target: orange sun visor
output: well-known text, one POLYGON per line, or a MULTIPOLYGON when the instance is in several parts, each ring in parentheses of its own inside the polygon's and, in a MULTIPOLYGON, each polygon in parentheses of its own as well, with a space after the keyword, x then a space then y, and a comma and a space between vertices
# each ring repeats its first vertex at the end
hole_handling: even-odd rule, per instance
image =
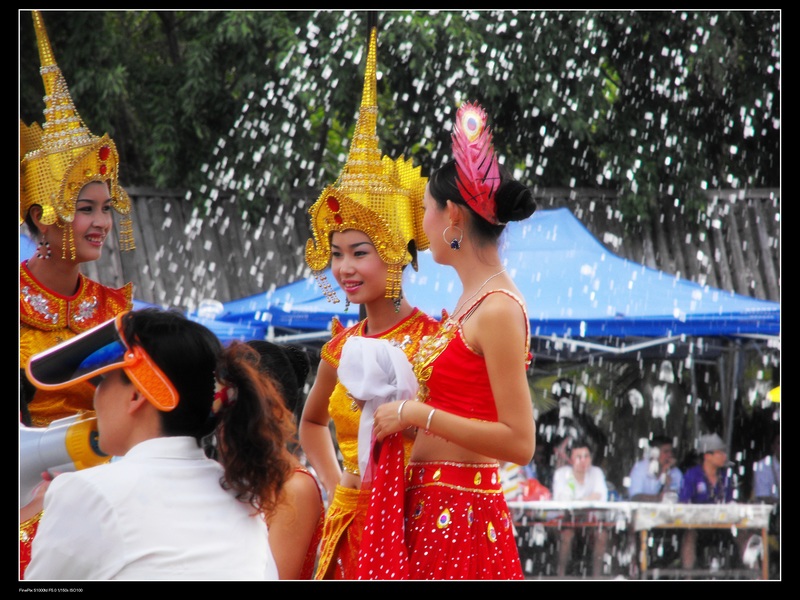
POLYGON ((122 318, 128 312, 123 312, 110 320, 30 358, 26 370, 27 375, 32 384, 38 388, 48 390, 64 389, 84 381, 96 384, 95 379, 115 369, 122 369, 140 392, 160 411, 171 411, 178 405, 179 396, 172 383, 141 346, 129 344, 123 333, 122 318))

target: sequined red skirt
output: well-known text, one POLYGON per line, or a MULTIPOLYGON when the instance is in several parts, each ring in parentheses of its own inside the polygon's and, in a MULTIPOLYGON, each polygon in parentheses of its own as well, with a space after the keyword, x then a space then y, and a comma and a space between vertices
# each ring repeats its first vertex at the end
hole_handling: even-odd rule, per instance
POLYGON ((510 513, 503 494, 497 465, 447 462, 411 462, 406 469, 406 494, 405 498, 406 540, 409 556, 410 579, 433 580, 451 579, 466 580, 511 580, 524 578, 514 535, 510 513))

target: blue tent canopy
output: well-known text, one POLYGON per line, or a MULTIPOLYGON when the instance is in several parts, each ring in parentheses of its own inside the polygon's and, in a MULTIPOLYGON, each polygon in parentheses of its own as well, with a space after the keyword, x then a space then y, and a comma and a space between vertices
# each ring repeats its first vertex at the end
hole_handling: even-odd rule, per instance
MULTIPOLYGON (((528 221, 509 223, 502 242, 501 256, 526 300, 533 336, 575 339, 617 337, 724 336, 747 335, 779 336, 780 332, 780 303, 756 299, 692 282, 636 263, 609 252, 567 208, 537 211, 528 221)), ((264 293, 225 303, 219 320, 309 331, 326 331, 334 314, 345 323, 357 321, 357 306, 344 313, 344 302, 333 304, 328 302, 314 278, 309 277, 264 293)), ((407 268, 404 277, 404 290, 412 304, 434 316, 440 316, 442 309, 452 310, 461 292, 461 285, 454 269, 434 263, 430 252, 419 253, 419 272, 407 268)), ((330 273, 326 271, 327 280, 340 299, 345 297, 330 273)))
MULTIPOLYGON (((617 256, 606 249, 567 208, 537 211, 528 221, 509 224, 502 240, 501 256, 526 300, 532 336, 577 340, 597 338, 648 338, 671 339, 677 336, 780 336, 780 303, 756 299, 685 280, 617 256)), ((271 328, 324 336, 334 315, 346 325, 358 321, 358 306, 353 306, 345 313, 344 295, 329 270, 324 272, 328 283, 342 301, 336 304, 328 302, 314 277, 308 277, 273 290, 224 303, 222 312, 215 319, 189 315, 210 328, 222 339, 265 339, 271 328)), ((440 316, 443 309, 452 310, 461 292, 460 281, 452 268, 435 263, 427 250, 419 255, 419 271, 408 268, 404 275, 404 291, 413 305, 434 316, 440 316)), ((35 250, 35 243, 20 233, 20 259, 28 258, 35 250)))

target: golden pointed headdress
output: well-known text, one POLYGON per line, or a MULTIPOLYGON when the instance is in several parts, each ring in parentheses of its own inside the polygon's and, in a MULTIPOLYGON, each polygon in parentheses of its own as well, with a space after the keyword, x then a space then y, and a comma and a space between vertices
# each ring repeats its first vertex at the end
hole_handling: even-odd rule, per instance
MULTIPOLYGON (((90 182, 106 182, 109 186, 113 208, 124 217, 120 225, 120 249, 126 251, 134 249, 132 226, 130 215, 132 207, 129 196, 118 182, 119 158, 115 144, 107 135, 98 138, 89 131, 75 108, 64 77, 56 63, 40 11, 32 11, 41 62, 41 73, 45 90, 44 127, 35 122, 29 127, 20 119, 20 224, 24 221, 31 207, 36 204, 42 206, 42 222, 49 225, 58 222, 61 226, 73 222, 77 198, 82 188, 90 182)), ((64 226, 64 257, 69 246, 71 258, 75 259, 75 250, 71 227, 64 226)))
POLYGON ((336 182, 326 187, 309 210, 313 237, 307 241, 305 257, 329 301, 336 303, 338 299, 321 272, 328 266, 331 256, 330 237, 332 233, 352 229, 362 231, 369 236, 382 260, 389 266, 386 293, 386 298, 401 298, 402 268, 409 263, 417 270, 417 252, 428 248, 429 242, 422 229, 423 206, 422 202, 427 178, 421 176, 421 169, 402 156, 396 160, 383 156, 378 146, 377 125, 377 27, 370 30, 368 51, 360 111, 347 161, 336 182))

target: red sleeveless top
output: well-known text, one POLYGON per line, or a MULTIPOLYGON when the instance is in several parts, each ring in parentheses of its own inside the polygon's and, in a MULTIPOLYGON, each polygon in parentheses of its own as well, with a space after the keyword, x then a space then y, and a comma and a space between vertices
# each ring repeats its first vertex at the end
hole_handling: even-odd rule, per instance
POLYGON ((462 326, 465 321, 488 295, 494 293, 503 293, 516 301, 522 309, 526 330, 526 346, 518 350, 525 355, 525 365, 529 365, 532 357, 529 351, 530 338, 528 317, 522 300, 512 292, 500 289, 486 292, 456 321, 449 317, 443 324, 438 334, 422 346, 412 363, 420 385, 417 399, 428 404, 432 407, 464 417, 487 421, 497 421, 497 412, 484 357, 471 348, 463 336, 462 326))

